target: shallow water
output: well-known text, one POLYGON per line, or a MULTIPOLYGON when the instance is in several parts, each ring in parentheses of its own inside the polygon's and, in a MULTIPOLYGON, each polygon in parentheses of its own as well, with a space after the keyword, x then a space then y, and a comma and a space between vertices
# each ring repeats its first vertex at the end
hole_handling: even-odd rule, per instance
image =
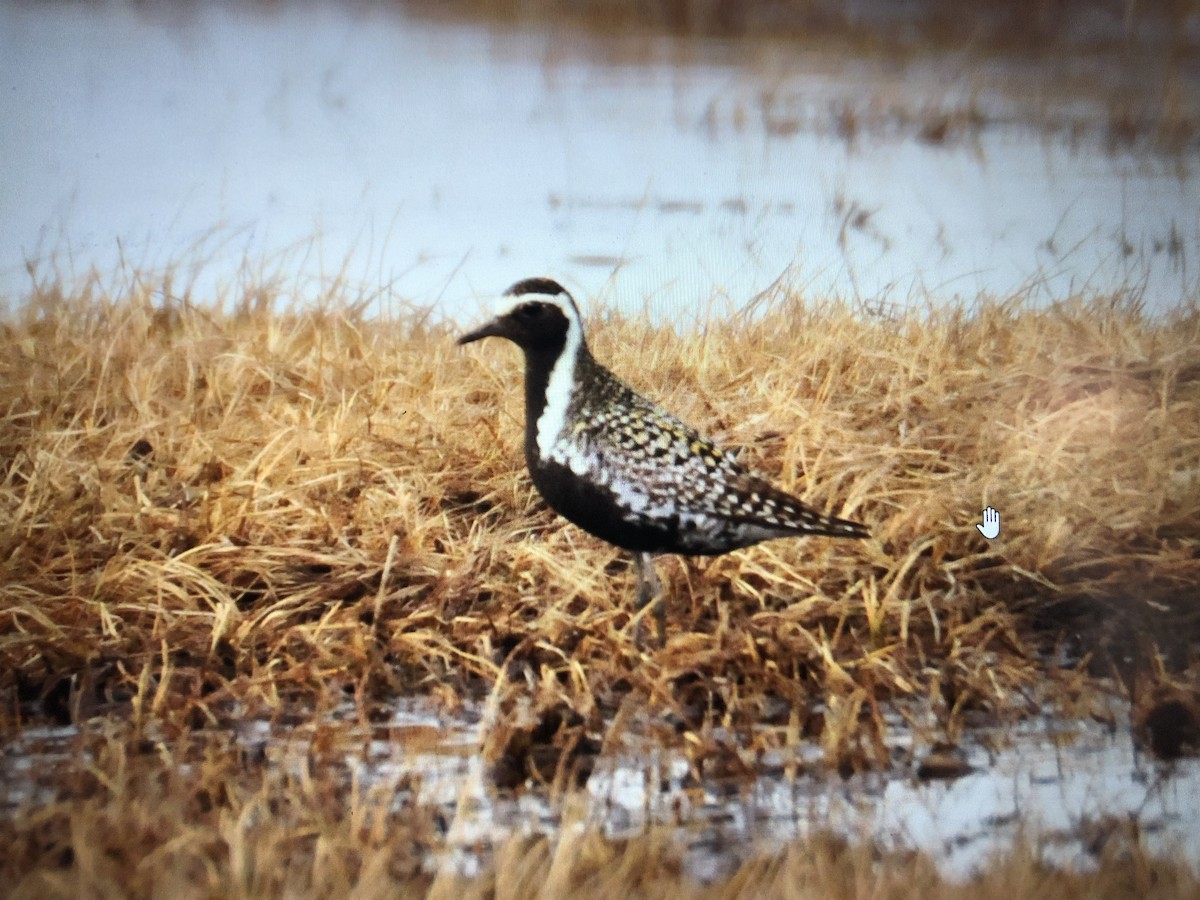
MULTIPOLYGON (((328 4, 243 7, 51 3, 0 6, 0 159, 0 297, 12 299, 28 287, 27 261, 45 278, 53 268, 81 277, 93 266, 108 279, 123 264, 155 269, 186 261, 174 289, 207 292, 256 272, 279 272, 286 297, 316 295, 320 278, 342 272, 383 308, 407 297, 465 319, 478 313, 478 301, 526 275, 544 274, 622 307, 689 318, 714 295, 741 304, 777 282, 887 311, 918 297, 954 302, 1026 289, 1038 299, 1131 285, 1159 310, 1196 295, 1200 248, 1200 189, 1192 175, 1200 156, 1195 140, 1164 156, 1138 146, 1112 148, 1104 62, 1004 64, 943 55, 899 63, 791 48, 673 39, 592 40, 409 19, 401 12, 328 4)), ((1154 104, 1169 89, 1187 114, 1197 102, 1194 71, 1183 65, 1171 74, 1148 69, 1121 102, 1154 104)))
MULTIPOLYGON (((355 780, 363 793, 373 788, 394 791, 393 808, 435 807, 447 824, 444 847, 426 861, 431 870, 449 867, 468 876, 478 873, 492 849, 513 834, 554 834, 558 828, 592 824, 612 838, 634 838, 652 826, 668 829, 684 849, 689 874, 705 882, 731 873, 741 861, 806 836, 827 832, 895 851, 918 850, 928 855, 948 878, 965 879, 1020 842, 1034 847, 1047 864, 1079 869, 1091 867, 1109 843, 1136 832, 1146 852, 1176 856, 1200 872, 1200 832, 1194 826, 1196 797, 1200 797, 1200 758, 1161 763, 1140 752, 1119 709, 1114 724, 1041 718, 1005 728, 977 728, 958 747, 966 775, 925 780, 917 775, 927 750, 898 717, 889 717, 887 746, 894 764, 889 771, 840 777, 826 770, 817 743, 802 743, 796 754, 769 753, 757 758, 753 777, 695 779, 686 757, 647 740, 628 736, 615 754, 601 755, 576 804, 555 804, 548 790, 528 783, 519 791, 496 789, 491 769, 478 751, 487 716, 483 709, 469 706, 455 717, 418 701, 400 701, 389 718, 364 731, 350 711, 321 724, 322 778, 355 780), (340 739, 331 753, 328 725, 336 723, 340 739)), ((46 772, 74 772, 91 761, 76 750, 78 730, 29 728, 0 755, 0 811, 50 801, 46 772)), ((318 739, 312 726, 285 727, 249 719, 235 726, 237 748, 288 771, 307 772, 318 739)))

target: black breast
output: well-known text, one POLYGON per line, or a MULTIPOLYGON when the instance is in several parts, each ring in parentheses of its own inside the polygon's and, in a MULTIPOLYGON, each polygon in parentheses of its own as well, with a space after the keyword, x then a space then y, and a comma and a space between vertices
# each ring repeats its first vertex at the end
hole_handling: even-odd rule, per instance
POLYGON ((620 548, 636 552, 678 552, 679 520, 677 515, 650 520, 640 519, 620 504, 616 495, 608 489, 556 462, 529 459, 530 472, 535 485, 548 504, 558 513, 582 529, 620 548))

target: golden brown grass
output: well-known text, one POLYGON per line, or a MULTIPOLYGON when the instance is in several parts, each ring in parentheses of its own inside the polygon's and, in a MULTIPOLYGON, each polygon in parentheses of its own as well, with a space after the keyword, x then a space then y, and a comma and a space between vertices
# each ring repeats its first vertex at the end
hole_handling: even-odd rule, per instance
MULTIPOLYGON (((1024 716, 1043 702, 1085 711, 1097 677, 1119 675, 1135 699, 1168 695, 1194 710, 1200 564, 1200 317, 1192 306, 1161 322, 1118 300, 1071 300, 1046 311, 986 301, 977 312, 929 311, 887 320, 792 296, 685 336, 613 315, 592 317, 592 349, 618 372, 816 506, 869 523, 871 541, 786 540, 710 560, 659 562, 668 593, 669 641, 662 651, 638 652, 630 626, 633 575, 622 555, 544 510, 522 467, 520 366, 512 347, 456 348, 452 330, 415 313, 372 321, 347 304, 271 312, 279 297, 260 287, 230 311, 169 301, 144 279, 120 294, 44 289, 9 310, 0 338, 0 726, 9 736, 31 721, 125 720, 115 748, 147 746, 153 760, 56 792, 61 797, 5 826, 25 891, 64 895, 83 883, 99 894, 173 892, 184 873, 199 873, 202 896, 280 895, 296 877, 301 892, 332 895, 344 884, 431 886, 396 833, 422 820, 390 818, 361 798, 325 797, 330 785, 282 785, 280 772, 241 772, 232 750, 205 757, 222 787, 199 786, 163 750, 247 715, 320 717, 349 698, 365 721, 399 695, 424 694, 449 707, 488 695, 496 717, 482 750, 517 785, 533 772, 567 791, 597 747, 639 712, 672 723, 656 737, 684 746, 700 771, 745 761, 712 735, 719 725, 748 752, 815 739, 840 771, 884 766, 882 704, 916 702, 934 713, 940 738, 956 739, 968 716, 1024 716), (973 528, 985 503, 1002 511, 1002 538, 989 545, 973 528), (532 712, 532 725, 508 715, 520 701, 532 712)), ((509 886, 576 877, 585 896, 649 865, 640 844, 611 845, 592 834, 593 850, 562 849, 569 836, 500 848, 509 886), (604 876, 587 874, 591 858, 609 860, 604 876)), ((806 883, 803 871, 850 866, 847 892, 896 897, 913 878, 880 874, 866 856, 818 846, 758 866, 755 885, 806 883)), ((1028 878, 1058 878, 1025 861, 1028 878)))
POLYGON ((1117 303, 1075 301, 1045 312, 992 302, 976 314, 936 311, 888 321, 785 298, 757 318, 740 317, 688 337, 613 316, 594 318, 593 350, 646 391, 821 508, 869 523, 872 541, 786 540, 713 559, 659 562, 668 584, 670 639, 662 653, 639 654, 629 629, 631 576, 625 556, 546 511, 523 472, 519 354, 502 345, 468 353, 418 315, 380 323, 343 308, 271 313, 264 302, 228 313, 185 305, 154 307, 148 290, 121 297, 41 295, 14 311, 4 329, 2 363, 3 638, 0 665, 8 697, 86 712, 108 701, 128 702, 135 717, 210 722, 230 699, 272 710, 289 697, 322 704, 424 691, 446 700, 489 693, 501 676, 589 719, 630 695, 654 708, 714 710, 727 724, 757 721, 763 696, 779 696, 800 709, 829 695, 854 700, 933 695, 949 722, 964 707, 1012 710, 1043 673, 1034 651, 1067 634, 1078 654, 1103 652, 1137 628, 1180 668, 1196 632, 1200 501, 1200 319, 1193 309, 1158 324, 1117 303), (985 503, 1002 510, 1003 538, 989 545, 973 528, 985 503))

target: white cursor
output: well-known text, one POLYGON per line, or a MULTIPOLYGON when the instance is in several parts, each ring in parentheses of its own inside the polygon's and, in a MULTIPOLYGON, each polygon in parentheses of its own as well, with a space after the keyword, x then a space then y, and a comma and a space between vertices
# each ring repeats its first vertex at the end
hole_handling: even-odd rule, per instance
POLYGON ((1000 514, 995 508, 988 506, 983 511, 983 523, 975 526, 985 538, 989 540, 995 539, 999 535, 1000 529, 1000 514))

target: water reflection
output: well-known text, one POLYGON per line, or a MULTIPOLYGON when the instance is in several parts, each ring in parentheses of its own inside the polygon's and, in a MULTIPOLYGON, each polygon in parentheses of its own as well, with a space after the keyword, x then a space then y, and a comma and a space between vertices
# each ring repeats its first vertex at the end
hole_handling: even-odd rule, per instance
MULTIPOLYGON (((600 756, 581 794, 582 806, 528 780, 517 791, 496 788, 495 770, 478 752, 488 716, 471 705, 452 716, 418 700, 399 701, 389 719, 364 730, 351 708, 327 721, 286 725, 248 719, 235 725, 235 745, 246 755, 287 771, 306 772, 319 744, 323 778, 352 780, 363 790, 382 787, 394 792, 394 808, 437 807, 447 825, 445 844, 428 864, 477 875, 489 851, 516 831, 551 834, 568 819, 596 825, 612 838, 634 838, 651 826, 669 827, 686 847, 691 875, 705 880, 729 875, 752 853, 767 852, 794 839, 830 832, 890 850, 921 850, 948 876, 963 880, 1021 841, 1030 842, 1048 865, 1089 868, 1112 840, 1135 832, 1151 854, 1177 854, 1200 870, 1200 835, 1193 826, 1195 797, 1200 796, 1200 759, 1185 759, 1166 766, 1139 752, 1127 726, 1042 718, 1005 729, 978 728, 960 746, 967 767, 962 777, 923 779, 916 772, 925 750, 899 717, 890 719, 888 747, 897 764, 893 770, 840 778, 822 766, 820 747, 804 742, 795 753, 772 752, 758 757, 753 772, 739 777, 705 776, 699 780, 686 757, 630 730, 617 752, 600 756)), ((74 728, 29 729, 5 750, 0 805, 7 811, 48 802, 56 792, 50 782, 68 783, 67 774, 91 764, 74 728), (33 773, 58 773, 49 781, 30 778, 33 773)))
MULTIPOLYGON (((582 294, 685 318, 713 296, 740 304, 779 282, 819 295, 834 294, 884 308, 929 296, 944 301, 1025 290, 1042 299, 1131 286, 1159 309, 1195 295, 1200 231, 1200 190, 1188 175, 1198 159, 1193 141, 1166 155, 1112 144, 1105 94, 1089 95, 1081 73, 933 58, 903 64, 756 48, 752 57, 730 43, 669 40, 590 41, 406 18, 402 12, 326 4, 257 8, 206 5, 172 16, 123 5, 36 4, 0 7, 1 153, 9 174, 0 190, 0 295, 13 297, 28 283, 27 259, 45 276, 53 263, 73 274, 194 262, 202 294, 251 272, 279 270, 301 297, 340 271, 381 301, 409 297, 471 319, 478 298, 534 272, 557 277, 582 294)), ((1176 91, 1187 102, 1191 85, 1184 79, 1176 91)))

